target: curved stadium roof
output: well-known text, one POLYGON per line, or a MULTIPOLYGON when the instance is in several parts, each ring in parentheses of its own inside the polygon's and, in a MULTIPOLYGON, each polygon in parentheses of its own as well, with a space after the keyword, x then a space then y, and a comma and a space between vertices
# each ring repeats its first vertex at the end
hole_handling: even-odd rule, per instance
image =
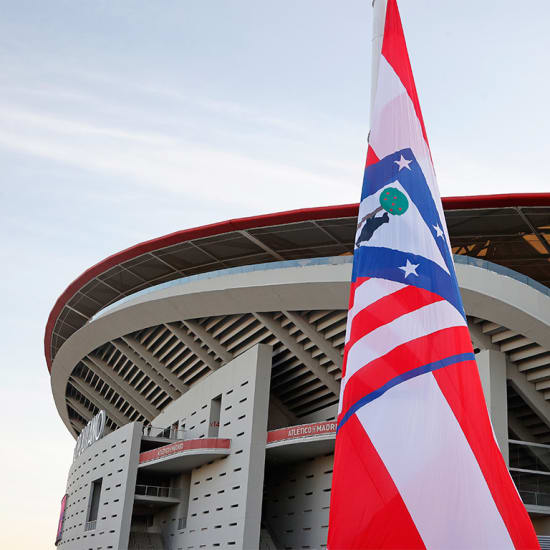
MULTIPOLYGON (((129 295, 160 283, 192 275, 233 267, 275 261, 352 254, 358 204, 305 209, 232 220, 177 232, 141 243, 108 257, 90 268, 69 285, 56 302, 48 318, 45 335, 45 354, 49 370, 57 352, 65 341, 102 309, 129 295)), ((448 228, 454 253, 477 257, 508 267, 550 287, 550 193, 539 193, 443 198, 443 204, 448 228)))

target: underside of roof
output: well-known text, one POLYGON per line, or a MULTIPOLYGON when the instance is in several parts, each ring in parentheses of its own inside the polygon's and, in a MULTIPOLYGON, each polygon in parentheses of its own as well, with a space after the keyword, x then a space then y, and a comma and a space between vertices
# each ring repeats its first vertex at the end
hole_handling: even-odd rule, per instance
MULTIPOLYGON (((48 368, 63 343, 102 309, 141 290, 175 279, 226 268, 284 260, 352 254, 356 223, 357 204, 324 208, 316 208, 231 221, 177 233, 146 242, 116 254, 91 268, 69 286, 56 303, 49 317, 45 337, 45 351, 48 368)), ((444 199, 445 212, 453 253, 481 258, 510 268, 550 287, 550 194, 492 197, 461 197, 444 199)))

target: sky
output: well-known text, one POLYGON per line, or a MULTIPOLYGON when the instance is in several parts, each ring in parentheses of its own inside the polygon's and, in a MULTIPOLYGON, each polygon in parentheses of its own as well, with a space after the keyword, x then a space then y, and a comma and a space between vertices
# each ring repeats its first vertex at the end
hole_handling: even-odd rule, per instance
MULTIPOLYGON (((17 0, 0 0, 0 212, 2 283, 0 410, 4 423, 0 461, 4 475, 2 486, 0 548, 41 550, 53 548, 59 510, 75 444, 55 410, 43 350, 43 334, 49 311, 66 286, 87 268, 116 251, 169 232, 232 218, 305 207, 358 202, 368 133, 370 80, 371 0, 155 0, 17 0)), ((548 60, 550 3, 540 0, 524 3, 507 0, 400 0, 399 5, 442 196, 550 191, 546 170, 550 149, 546 135, 550 125, 548 60)))

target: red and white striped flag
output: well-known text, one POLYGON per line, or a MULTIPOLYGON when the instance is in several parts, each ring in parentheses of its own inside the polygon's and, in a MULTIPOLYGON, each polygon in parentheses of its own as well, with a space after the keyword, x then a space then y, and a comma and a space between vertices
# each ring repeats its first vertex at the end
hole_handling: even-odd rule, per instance
POLYGON ((417 94, 410 65, 396 0, 387 0, 380 55, 374 61, 376 75, 367 160, 359 213, 340 399, 328 537, 328 550, 373 549, 530 549, 539 547, 530 519, 514 485, 495 440, 484 399, 456 277, 444 216, 417 94))

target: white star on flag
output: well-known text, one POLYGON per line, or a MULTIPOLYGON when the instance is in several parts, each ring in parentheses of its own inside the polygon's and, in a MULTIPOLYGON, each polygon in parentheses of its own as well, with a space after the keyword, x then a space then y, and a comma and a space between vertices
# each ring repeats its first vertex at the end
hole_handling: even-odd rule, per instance
POLYGON ((413 160, 408 160, 403 157, 403 155, 400 155, 400 159, 393 162, 396 163, 399 167, 399 171, 400 171, 404 168, 406 168, 411 171, 411 169, 409 165, 412 161, 413 160))
POLYGON ((416 270, 419 266, 419 264, 412 264, 407 258, 405 266, 399 266, 399 269, 403 270, 404 274, 405 273, 404 277, 406 278, 410 275, 413 274, 417 276, 416 270))
POLYGON ((442 237, 443 239, 443 232, 439 225, 435 225, 433 226, 436 232, 437 237, 442 237))

